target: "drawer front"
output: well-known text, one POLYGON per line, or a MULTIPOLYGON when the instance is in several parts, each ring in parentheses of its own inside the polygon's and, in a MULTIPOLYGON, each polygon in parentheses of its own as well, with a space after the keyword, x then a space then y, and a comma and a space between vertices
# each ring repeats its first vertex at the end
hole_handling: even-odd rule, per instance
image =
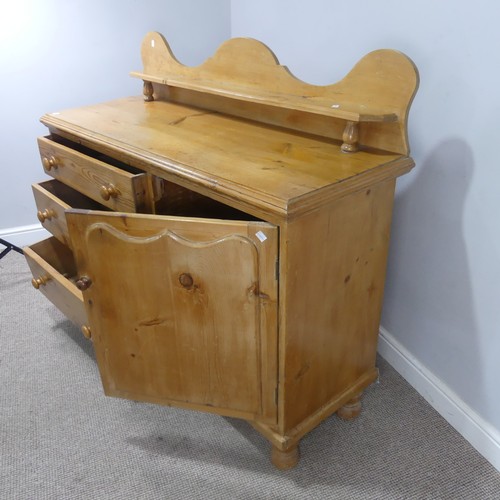
POLYGON ((71 248, 71 241, 69 237, 66 220, 65 211, 71 208, 75 208, 97 210, 103 210, 103 206, 62 183, 56 180, 50 180, 37 184, 33 184, 32 188, 37 209, 37 216, 43 227, 56 237, 60 241, 71 248))
POLYGON ((48 138, 40 137, 38 143, 42 162, 45 172, 49 175, 98 202, 116 211, 135 212, 142 212, 147 210, 148 202, 147 175, 143 173, 139 174, 134 174, 121 169, 75 150, 70 147, 57 143, 48 138))
POLYGON ((82 293, 75 285, 76 269, 72 252, 55 238, 52 237, 23 249, 27 261, 33 275, 32 284, 52 302, 62 313, 80 327, 87 325, 87 316, 85 311, 82 293))

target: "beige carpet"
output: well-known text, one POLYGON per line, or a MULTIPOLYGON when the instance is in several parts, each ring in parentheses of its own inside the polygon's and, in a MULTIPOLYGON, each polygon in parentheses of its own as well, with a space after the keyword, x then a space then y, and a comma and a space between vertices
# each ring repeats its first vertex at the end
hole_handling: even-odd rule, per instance
POLYGON ((364 397, 364 411, 357 420, 347 423, 333 416, 303 439, 301 446, 302 458, 297 468, 286 472, 276 471, 269 462, 270 445, 245 422, 212 415, 109 398, 103 396, 91 345, 42 295, 31 287, 29 271, 21 255, 10 252, 0 263, 0 499, 93 499, 246 499, 250 500, 267 499, 500 499, 500 475, 419 396, 385 361, 379 360, 380 382, 369 388, 364 397))

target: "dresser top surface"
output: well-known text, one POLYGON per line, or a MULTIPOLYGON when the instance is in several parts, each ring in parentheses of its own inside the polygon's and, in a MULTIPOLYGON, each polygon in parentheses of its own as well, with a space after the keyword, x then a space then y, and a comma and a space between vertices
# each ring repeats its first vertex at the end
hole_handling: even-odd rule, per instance
POLYGON ((360 188, 380 179, 398 176, 412 168, 414 162, 406 155, 377 151, 341 152, 339 142, 185 105, 162 101, 144 102, 141 97, 129 97, 101 104, 72 109, 44 115, 41 121, 54 132, 60 131, 95 147, 136 159, 145 170, 170 180, 176 180, 222 193, 229 198, 249 200, 269 211, 284 215, 303 204, 314 205, 314 200, 337 195, 356 186, 360 188))

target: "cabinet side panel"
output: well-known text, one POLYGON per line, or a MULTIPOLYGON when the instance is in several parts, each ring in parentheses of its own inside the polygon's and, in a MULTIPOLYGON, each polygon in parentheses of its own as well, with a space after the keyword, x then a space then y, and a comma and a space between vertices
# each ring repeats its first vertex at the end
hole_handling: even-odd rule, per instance
POLYGON ((383 293, 395 180, 392 179, 333 202, 322 209, 290 222, 287 226, 282 244, 286 248, 283 265, 287 282, 282 282, 285 307, 281 317, 282 329, 280 367, 281 409, 280 428, 284 434, 297 435, 309 430, 344 403, 350 392, 368 385, 374 378, 377 340, 383 293))

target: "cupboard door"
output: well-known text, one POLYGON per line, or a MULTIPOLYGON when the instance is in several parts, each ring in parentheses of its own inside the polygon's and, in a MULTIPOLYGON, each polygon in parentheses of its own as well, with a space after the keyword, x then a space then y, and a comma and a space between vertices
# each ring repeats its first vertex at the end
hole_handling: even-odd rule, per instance
POLYGON ((122 214, 72 210, 66 213, 79 274, 83 278, 84 298, 100 373, 106 394, 130 399, 192 407, 243 418, 276 421, 275 395, 277 371, 277 300, 276 261, 278 254, 278 228, 266 223, 122 214))

